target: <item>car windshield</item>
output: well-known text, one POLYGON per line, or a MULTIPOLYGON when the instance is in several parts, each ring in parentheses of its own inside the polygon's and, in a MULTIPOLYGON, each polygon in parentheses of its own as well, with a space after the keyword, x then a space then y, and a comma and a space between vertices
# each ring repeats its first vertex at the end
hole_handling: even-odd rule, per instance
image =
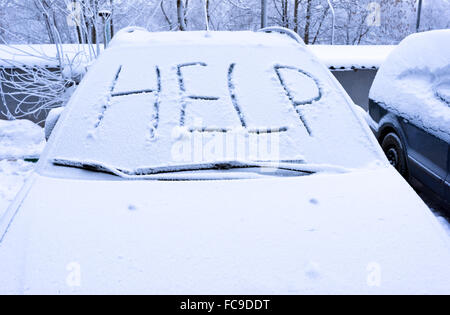
POLYGON ((377 159, 371 140, 340 88, 333 81, 329 73, 306 48, 289 39, 271 34, 255 34, 248 32, 245 36, 259 39, 259 43, 225 44, 208 44, 208 38, 196 44, 155 44, 135 47, 115 47, 108 49, 90 71, 68 106, 67 113, 50 154, 50 159, 88 161, 128 171, 132 170, 226 161, 301 161, 306 164, 329 165, 350 168, 364 167, 377 159))

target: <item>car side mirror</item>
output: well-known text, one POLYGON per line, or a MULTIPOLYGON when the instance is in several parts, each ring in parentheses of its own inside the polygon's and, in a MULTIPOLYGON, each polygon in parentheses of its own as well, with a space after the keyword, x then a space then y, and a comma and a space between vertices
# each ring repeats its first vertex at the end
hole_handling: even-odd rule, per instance
POLYGON ((54 128, 58 121, 64 109, 64 107, 59 107, 53 109, 49 112, 45 122, 45 135, 46 141, 48 141, 54 128))

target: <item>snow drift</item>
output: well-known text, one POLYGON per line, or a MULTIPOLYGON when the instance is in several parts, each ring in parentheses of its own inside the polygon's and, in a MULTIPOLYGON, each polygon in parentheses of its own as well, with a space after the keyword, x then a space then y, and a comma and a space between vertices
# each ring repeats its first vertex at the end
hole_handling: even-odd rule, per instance
POLYGON ((44 132, 42 128, 28 120, 16 120, 10 121, 0 120, 0 160, 5 159, 14 159, 35 158, 39 156, 45 145, 44 132))
POLYGON ((27 120, 20 120, 8 121, 0 120, 0 219, 10 203, 14 198, 34 168, 35 164, 24 161, 24 158, 38 158, 45 145, 44 134, 43 129, 27 120))

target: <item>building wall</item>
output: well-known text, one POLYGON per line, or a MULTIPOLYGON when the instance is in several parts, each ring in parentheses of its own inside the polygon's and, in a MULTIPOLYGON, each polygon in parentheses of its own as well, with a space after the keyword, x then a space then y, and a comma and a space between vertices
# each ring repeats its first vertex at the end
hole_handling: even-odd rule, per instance
POLYGON ((332 70, 333 74, 341 84, 353 100, 355 104, 359 105, 368 111, 368 100, 369 92, 377 72, 377 69, 349 69, 347 70, 332 70))
MULTIPOLYGON (((41 104, 41 99, 37 96, 26 95, 22 89, 22 91, 15 88, 10 84, 3 82, 3 84, 0 79, 0 119, 8 119, 10 115, 18 119, 28 119, 38 124, 43 125, 49 110, 36 110, 41 104), (27 112, 33 112, 30 114, 24 115, 27 112)), ((16 82, 20 80, 28 80, 25 82, 29 82, 30 87, 37 86, 38 83, 34 83, 33 77, 28 76, 23 70, 15 68, 0 68, 0 75, 6 79, 5 81, 12 81, 16 82)), ((58 68, 48 68, 48 70, 58 72, 58 68)), ((45 93, 44 89, 39 91, 45 93)))

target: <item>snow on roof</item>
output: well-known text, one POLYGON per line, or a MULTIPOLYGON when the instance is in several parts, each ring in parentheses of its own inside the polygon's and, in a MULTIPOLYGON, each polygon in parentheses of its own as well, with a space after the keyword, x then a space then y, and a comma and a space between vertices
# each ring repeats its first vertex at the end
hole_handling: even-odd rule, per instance
MULTIPOLYGON (((233 139, 250 141, 255 137, 261 138, 276 134, 279 142, 277 160, 305 160, 309 163, 335 165, 346 168, 364 167, 378 160, 379 156, 368 133, 354 112, 349 100, 329 72, 306 47, 285 36, 252 32, 188 33, 159 33, 135 32, 128 34, 120 33, 90 70, 67 107, 65 124, 56 133, 53 158, 71 159, 98 162, 128 170, 135 170, 141 167, 162 167, 197 161, 189 152, 189 142, 215 143, 227 135, 233 139), (185 151, 177 157, 178 151, 186 147, 185 151)), ((201 161, 228 160, 228 153, 216 151, 211 153, 200 152, 201 161)), ((231 152, 231 158, 236 158, 236 152, 231 152)))
MULTIPOLYGON (((294 40, 286 36, 282 36, 278 33, 253 36, 249 38, 247 34, 252 32, 212 32, 205 34, 205 32, 189 32, 190 36, 186 37, 180 32, 163 32, 153 33, 137 27, 131 27, 123 30, 114 37, 112 45, 135 45, 140 42, 142 44, 167 44, 175 42, 186 44, 190 43, 195 44, 202 40, 208 39, 209 43, 223 44, 240 43, 257 44, 267 44, 267 37, 271 35, 271 40, 276 44, 288 43, 294 40)), ((378 68, 396 46, 378 45, 361 45, 357 46, 329 45, 310 45, 308 46, 318 58, 330 68, 335 69, 357 69, 378 68)), ((48 44, 40 45, 0 45, 0 67, 9 67, 19 65, 35 66, 58 67, 56 46, 48 44)), ((88 45, 68 44, 61 45, 65 60, 71 60, 81 53, 88 56, 93 53, 89 51, 88 45)))
POLYGON ((343 70, 352 69, 378 69, 395 47, 391 45, 309 45, 310 50, 324 63, 331 69, 343 70))
POLYGON ((374 81, 370 94, 370 98, 378 102, 383 106, 407 119, 412 123, 428 131, 438 137, 450 143, 450 30, 441 30, 415 34, 407 37, 392 53, 380 69, 374 81))
MULTIPOLYGON (((57 49, 56 45, 43 44, 41 45, 0 45, 0 67, 7 68, 13 68, 19 66, 37 66, 50 68, 59 66, 57 49)), ((61 53, 64 59, 64 64, 88 64, 88 58, 93 59, 94 52, 90 50, 89 45, 67 44, 58 46, 63 49, 61 53)))

